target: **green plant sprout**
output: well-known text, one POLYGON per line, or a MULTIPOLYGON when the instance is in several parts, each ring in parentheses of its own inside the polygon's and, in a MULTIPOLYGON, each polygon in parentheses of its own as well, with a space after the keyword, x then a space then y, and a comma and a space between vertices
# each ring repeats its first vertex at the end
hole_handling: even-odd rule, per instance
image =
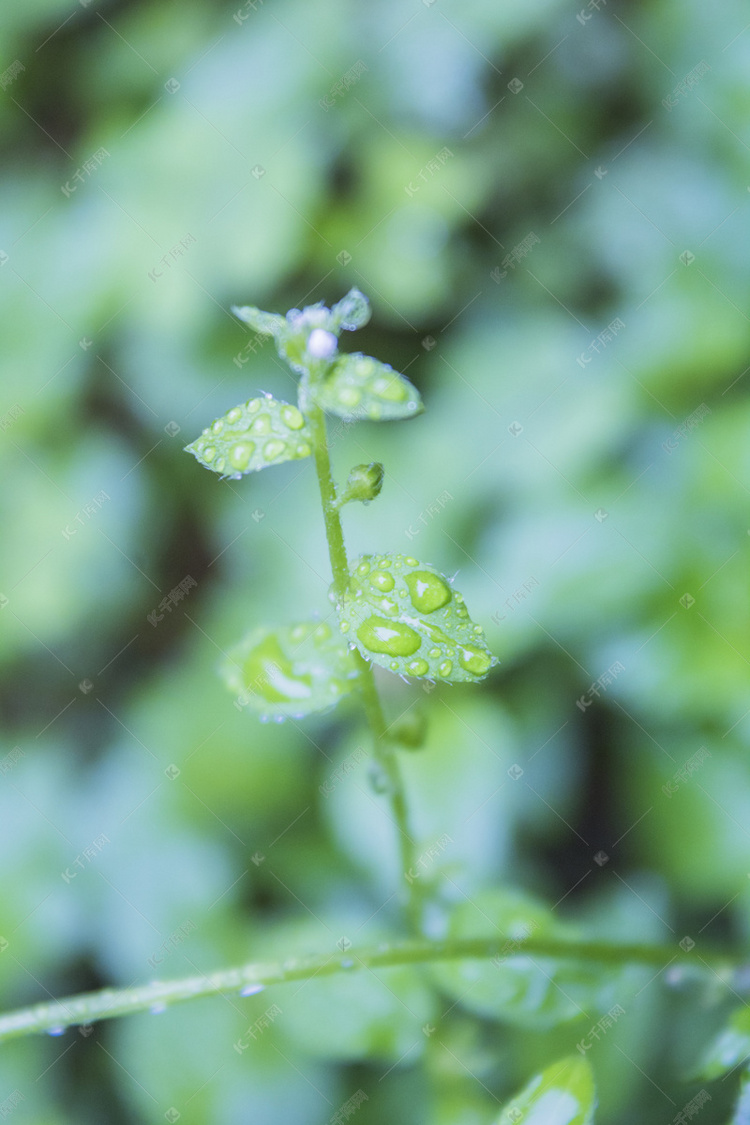
MULTIPOLYGON (((498 662, 451 581, 431 564, 400 553, 376 552, 348 561, 340 514, 346 503, 373 501, 381 491, 384 469, 377 462, 353 466, 344 484, 333 483, 325 414, 350 422, 410 420, 423 410, 420 394, 405 377, 375 358, 339 352, 340 335, 365 325, 370 314, 367 298, 355 288, 330 309, 319 303, 283 316, 248 307, 234 308, 235 315, 258 333, 273 337, 280 356, 300 378, 297 404, 282 402, 268 395, 252 398, 215 420, 186 448, 206 469, 232 480, 290 460, 314 458, 332 574, 333 625, 319 616, 303 622, 255 626, 230 651, 221 672, 240 709, 249 708, 262 720, 298 719, 330 709, 348 694, 358 697, 372 737, 375 789, 389 802, 398 842, 406 938, 332 954, 302 955, 275 962, 254 962, 191 977, 74 996, 0 1015, 0 1042, 36 1032, 61 1033, 65 1028, 221 993, 251 995, 273 985, 365 970, 419 966, 428 985, 474 1016, 503 1021, 535 1032, 576 1020, 583 1010, 605 1013, 596 1026, 603 1035, 640 987, 667 968, 738 996, 747 990, 747 951, 694 950, 689 938, 674 946, 584 940, 573 926, 559 922, 542 902, 511 888, 486 888, 453 909, 439 940, 426 935, 423 884, 407 875, 417 860, 398 754, 422 745, 423 733, 412 723, 387 724, 373 671, 374 664, 407 680, 473 684, 484 680, 498 662)), ((597 1101, 592 1067, 585 1056, 593 1042, 584 1034, 572 1053, 536 1073, 494 1119, 494 1125, 557 1123, 591 1125, 597 1101)), ((707 1080, 725 1075, 750 1052, 750 1011, 744 1003, 705 1055, 700 1074, 707 1080)))
MULTIPOLYGON (((381 787, 389 796, 399 839, 403 877, 414 865, 405 798, 394 748, 397 739, 386 724, 372 669, 374 663, 395 674, 429 681, 476 682, 486 677, 498 660, 487 647, 482 626, 472 623, 462 595, 431 565, 401 554, 365 555, 349 565, 339 513, 346 503, 372 501, 382 489, 383 465, 355 465, 343 487, 334 485, 324 416, 329 413, 347 422, 409 420, 424 410, 419 393, 405 377, 374 357, 339 352, 339 336, 369 322, 369 302, 355 287, 330 310, 321 304, 289 311, 285 317, 249 307, 233 308, 234 313, 257 333, 273 336, 279 355, 299 377, 298 405, 281 402, 268 395, 251 399, 215 420, 187 449, 206 469, 234 479, 289 460, 314 457, 333 580, 330 595, 337 618, 337 628, 316 620, 277 627, 256 627, 232 650, 222 672, 239 705, 253 708, 263 720, 297 718, 331 707, 350 692, 358 692, 372 736, 374 759, 381 773, 381 787)), ((420 932, 418 895, 413 882, 405 881, 402 891, 413 932, 420 932)))

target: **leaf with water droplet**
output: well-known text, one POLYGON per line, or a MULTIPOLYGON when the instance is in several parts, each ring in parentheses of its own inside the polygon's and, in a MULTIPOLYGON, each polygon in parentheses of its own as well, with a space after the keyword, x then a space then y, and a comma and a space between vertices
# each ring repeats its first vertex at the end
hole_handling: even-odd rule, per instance
POLYGON ((347 420, 391 421, 414 417, 423 410, 419 391, 404 377, 387 364, 359 353, 338 356, 321 380, 310 388, 316 402, 326 411, 347 420))
POLYGON ((353 331, 369 322, 371 313, 368 299, 355 286, 345 296, 331 308, 332 328, 338 330, 353 331))
POLYGON ((517 1094, 505 1106, 493 1125, 592 1125, 597 1102, 592 1068, 585 1058, 572 1055, 559 1060, 538 1074, 517 1094))
POLYGON ((378 556, 363 556, 353 566, 348 587, 338 607, 341 632, 355 644, 366 658, 398 674, 449 682, 475 682, 484 678, 497 661, 486 645, 482 628, 472 622, 460 593, 453 588, 449 580, 433 567, 410 556, 389 554, 378 556))
POLYGON ((312 621, 274 628, 260 627, 253 630, 230 652, 222 668, 224 680, 236 697, 235 705, 240 710, 247 707, 263 716, 279 719, 290 717, 298 718, 333 706, 352 689, 356 675, 352 651, 327 623, 312 621))
POLYGON ((205 429, 198 438, 185 448, 205 467, 226 477, 239 477, 286 461, 308 457, 312 453, 311 435, 304 417, 296 406, 265 396, 252 399, 231 409, 205 429))

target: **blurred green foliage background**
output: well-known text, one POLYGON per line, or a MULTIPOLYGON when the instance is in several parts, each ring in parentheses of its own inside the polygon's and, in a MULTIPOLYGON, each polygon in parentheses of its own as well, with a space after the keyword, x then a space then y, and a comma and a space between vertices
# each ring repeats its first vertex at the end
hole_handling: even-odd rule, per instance
MULTIPOLYGON (((425 687, 381 677, 389 716, 421 708, 429 715, 428 747, 405 762, 418 841, 453 840, 429 875, 444 908, 505 884, 539 894, 588 935, 705 944, 747 940, 750 860, 747 565, 750 384, 747 245, 750 33, 745 5, 678 2, 415 0, 219 3, 32 0, 6 8, 1 68, 0 292, 2 296, 0 623, 0 816, 3 862, 0 975, 3 1009, 74 991, 202 971, 257 956, 333 950, 342 935, 358 944, 400 931, 392 827, 362 763, 326 797, 319 788, 366 737, 353 707, 301 723, 263 726, 235 708, 215 672, 222 654, 250 625, 329 613, 327 557, 310 461, 224 484, 180 451, 213 418, 262 389, 291 400, 295 385, 269 344, 253 353, 231 303, 283 311, 360 287, 373 303, 374 319, 349 345, 402 369, 422 392, 428 411, 410 424, 331 426, 335 470, 376 459, 387 467, 380 499, 344 513, 349 550, 411 553, 451 574, 503 663, 482 688, 425 687), (196 580, 180 603, 148 619, 186 576, 196 580), (670 790, 675 772, 704 747, 699 770, 670 790)), ((160 1122, 302 1124, 325 1121, 359 1088, 368 1092, 357 1121, 484 1125, 537 1068, 574 1049, 589 1023, 519 1029, 432 993, 418 973, 386 986, 361 974, 258 997, 209 1000, 1 1048, 0 1103, 20 1091, 14 1122, 160 1122), (232 1046, 274 998, 284 1013, 247 1051, 232 1046)), ((591 1050, 603 1122, 666 1121, 688 1100, 697 1054, 727 1013, 724 1000, 687 980, 646 977, 617 1027, 591 1050)), ((726 1121, 732 1089, 716 1083, 701 1121, 726 1121)))

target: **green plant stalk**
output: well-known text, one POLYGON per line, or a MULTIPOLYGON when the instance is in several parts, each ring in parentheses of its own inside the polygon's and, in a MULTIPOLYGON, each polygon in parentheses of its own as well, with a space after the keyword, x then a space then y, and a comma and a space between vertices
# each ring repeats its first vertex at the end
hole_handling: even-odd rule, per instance
MULTIPOLYGON (((383 770, 387 779, 391 810, 397 833, 402 883, 406 914, 412 930, 419 933, 419 894, 416 882, 409 882, 406 875, 414 866, 416 860, 413 841, 409 831, 408 813, 404 788, 393 745, 387 735, 387 728, 371 665, 357 650, 353 655, 358 672, 358 685, 360 697, 373 740, 373 752, 376 761, 383 770)), ((325 416, 320 407, 311 402, 305 410, 311 434, 333 579, 333 590, 337 600, 343 597, 349 582, 349 567, 331 468, 327 437, 325 416)))
POLYGON ((721 981, 736 996, 740 988, 733 975, 750 960, 747 951, 704 951, 699 955, 672 946, 583 942, 532 937, 513 943, 514 948, 508 952, 509 940, 504 936, 494 939, 477 938, 438 942, 416 939, 351 950, 344 954, 311 955, 278 962, 254 962, 205 974, 124 989, 107 989, 43 1003, 0 1015, 0 1042, 35 1033, 55 1033, 71 1025, 89 1024, 99 1020, 153 1010, 161 1011, 164 1006, 201 997, 238 992, 253 986, 264 987, 366 969, 370 970, 450 960, 502 958, 502 962, 516 956, 537 956, 610 965, 636 964, 662 970, 668 967, 689 967, 721 981))

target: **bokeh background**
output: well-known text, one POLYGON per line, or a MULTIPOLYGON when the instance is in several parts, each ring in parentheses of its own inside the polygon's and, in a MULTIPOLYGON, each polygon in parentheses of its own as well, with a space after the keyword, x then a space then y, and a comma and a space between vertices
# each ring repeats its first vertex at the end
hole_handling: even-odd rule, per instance
MULTIPOLYGON (((589 935, 704 944, 747 940, 750 864, 747 557, 750 382, 747 248, 750 30, 742 3, 436 0, 198 2, 32 0, 6 8, 0 74, 1 513, 0 564, 0 818, 3 860, 0 980, 3 1009, 86 989, 193 973, 271 953, 322 952, 400 932, 391 828, 362 761, 325 797, 320 788, 366 738, 353 708, 279 727, 238 712, 215 671, 223 653, 250 625, 329 613, 327 556, 309 461, 223 484, 180 450, 214 417, 260 390, 293 399, 294 381, 267 344, 253 352, 232 303, 282 311, 360 287, 373 302, 372 323, 343 343, 393 364, 418 385, 429 409, 409 424, 331 427, 335 471, 381 459, 388 475, 379 500, 344 512, 351 555, 378 549, 415 554, 453 576, 502 663, 480 689, 381 681, 389 716, 424 711, 428 746, 405 763, 418 841, 452 840, 428 875, 444 906, 504 884, 538 895, 589 935), (187 577, 187 596, 158 609, 187 577), (692 759, 688 782, 673 778, 692 759)), ((513 1027, 430 993, 418 973, 391 988, 363 974, 264 997, 213 999, 1 1048, 0 1112, 18 1122, 207 1122, 322 1123, 359 1088, 368 1093, 357 1120, 483 1125, 535 1070, 574 1048, 591 1023, 583 1019, 549 1030, 513 1027), (283 1010, 271 1029, 240 1054, 232 1045, 274 999, 283 1010)), ((690 1082, 701 1047, 727 1015, 722 993, 664 973, 628 996, 626 1017, 588 1053, 598 1077, 601 1122, 668 1121, 700 1086, 690 1082)), ((713 1085, 701 1121, 726 1121, 733 1080, 713 1085)))

